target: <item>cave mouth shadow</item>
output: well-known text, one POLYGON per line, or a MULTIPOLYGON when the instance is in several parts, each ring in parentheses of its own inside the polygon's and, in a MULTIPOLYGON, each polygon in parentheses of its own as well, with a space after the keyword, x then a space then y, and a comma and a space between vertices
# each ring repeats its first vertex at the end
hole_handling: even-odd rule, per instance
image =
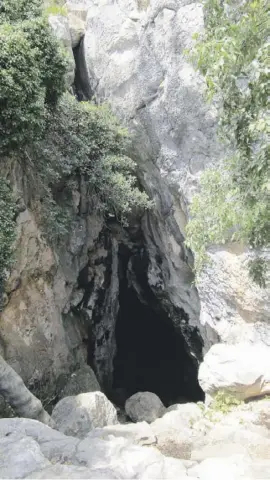
MULTIPOLYGON (((198 367, 192 357, 187 351, 184 336, 176 331, 171 320, 161 307, 150 289, 146 287, 146 281, 139 283, 143 293, 143 300, 139 298, 134 288, 128 284, 126 273, 126 261, 122 258, 120 265, 121 269, 119 277, 120 281, 119 306, 120 306, 115 330, 117 351, 114 361, 112 400, 121 407, 128 397, 140 391, 149 391, 157 394, 166 407, 175 403, 196 402, 204 399, 204 395, 198 383, 198 367)), ((139 277, 146 279, 146 270, 144 262, 137 262, 137 268, 140 272, 139 277)))

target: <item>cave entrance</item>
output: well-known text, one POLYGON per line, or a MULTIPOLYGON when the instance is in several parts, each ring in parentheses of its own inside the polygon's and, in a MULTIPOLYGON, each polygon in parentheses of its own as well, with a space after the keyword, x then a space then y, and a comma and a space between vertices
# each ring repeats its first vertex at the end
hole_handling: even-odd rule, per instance
POLYGON ((116 324, 116 338, 117 352, 114 362, 113 391, 117 396, 115 403, 124 404, 125 399, 139 391, 148 391, 156 393, 166 406, 176 403, 203 400, 204 396, 197 379, 198 369, 195 361, 187 352, 184 337, 176 331, 171 321, 159 305, 147 282, 147 260, 144 255, 139 254, 132 257, 133 265, 141 293, 138 295, 138 289, 130 285, 127 276, 127 267, 130 256, 123 247, 120 251, 120 269, 119 273, 120 285, 119 303, 120 307, 116 324))

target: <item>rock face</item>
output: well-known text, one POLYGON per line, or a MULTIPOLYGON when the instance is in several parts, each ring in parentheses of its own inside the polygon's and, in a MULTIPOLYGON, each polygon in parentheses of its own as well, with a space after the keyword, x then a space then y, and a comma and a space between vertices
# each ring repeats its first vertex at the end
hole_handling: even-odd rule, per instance
POLYGON ((215 344, 206 355, 203 362, 200 366, 199 373, 199 381, 202 388, 206 394, 213 395, 220 390, 232 394, 242 400, 266 394, 270 394, 270 349, 259 345, 239 344, 235 345, 215 344))
POLYGON ((139 174, 141 182, 155 201, 156 210, 144 219, 143 230, 150 259, 148 270, 149 284, 170 312, 172 320, 185 334, 191 351, 199 356, 191 339, 194 330, 198 328, 204 340, 205 352, 216 341, 235 343, 242 340, 270 345, 269 312, 269 294, 250 283, 246 266, 248 253, 239 247, 224 247, 211 251, 212 265, 206 271, 198 287, 199 295, 192 285, 192 274, 188 266, 192 261, 183 244, 184 233, 190 199, 197 186, 201 170, 220 159, 222 149, 216 139, 216 113, 214 108, 206 105, 203 97, 204 83, 189 63, 184 51, 191 46, 193 33, 203 29, 203 5, 195 1, 155 0, 144 2, 122 0, 116 3, 112 0, 107 0, 101 3, 91 0, 80 2, 69 0, 68 5, 75 9, 79 2, 88 8, 85 37, 79 53, 79 65, 84 65, 83 80, 86 96, 91 92, 97 100, 110 102, 115 112, 128 126, 133 136, 132 153, 139 163, 139 174))
POLYGON ((84 438, 94 427, 101 427, 118 423, 116 410, 114 407, 102 392, 93 392, 91 393, 86 393, 75 396, 66 397, 59 402, 57 404, 53 410, 52 417, 58 430, 68 435, 84 438))
MULTIPOLYGON (((43 234, 38 215, 40 205, 31 203, 31 189, 23 175, 21 168, 18 164, 11 162, 8 166, 8 175, 14 188, 14 192, 22 206, 17 219, 17 234, 15 258, 15 267, 8 280, 6 305, 1 315, 0 353, 14 370, 20 375, 26 384, 41 399, 45 406, 62 390, 70 374, 79 366, 86 363, 87 355, 87 345, 82 339, 87 338, 89 325, 82 319, 78 320, 80 303, 84 295, 83 287, 77 283, 81 270, 87 269, 90 253, 96 246, 95 253, 96 257, 108 254, 99 245, 98 240, 103 227, 102 219, 87 213, 87 200, 84 193, 84 185, 82 181, 74 188, 73 197, 67 207, 73 219, 71 233, 59 251, 52 247, 43 234)), ((95 277, 95 290, 99 290, 105 277, 99 272, 98 278, 89 272, 89 281, 95 277)))
POLYGON ((127 415, 135 422, 145 421, 150 423, 157 419, 165 413, 165 408, 158 396, 150 392, 139 392, 135 394, 128 399, 125 404, 125 410, 127 415))

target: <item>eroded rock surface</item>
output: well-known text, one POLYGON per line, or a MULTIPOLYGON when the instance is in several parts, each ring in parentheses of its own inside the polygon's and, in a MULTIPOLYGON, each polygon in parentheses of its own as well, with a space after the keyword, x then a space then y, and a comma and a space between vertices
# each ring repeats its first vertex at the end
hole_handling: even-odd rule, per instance
POLYGON ((253 345, 242 343, 235 345, 217 344, 211 347, 199 369, 199 382, 206 394, 212 396, 221 389, 226 393, 230 393, 234 396, 242 400, 267 394, 270 394, 270 349, 265 346, 259 345, 253 345))
POLYGON ((141 423, 125 425, 115 425, 94 429, 83 439, 68 436, 34 420, 17 418, 0 420, 0 451, 5 454, 0 456, 1 478, 40 478, 45 479, 54 478, 141 479, 181 480, 196 479, 205 480, 216 479, 217 471, 221 480, 268 480, 270 465, 269 450, 270 434, 268 421, 270 400, 265 399, 237 407, 227 414, 220 413, 219 421, 207 419, 207 411, 194 404, 180 405, 151 424, 141 423), (183 438, 188 431, 189 445, 183 438))
POLYGON ((156 210, 144 218, 143 229, 151 262, 148 268, 149 284, 170 312, 172 320, 185 334, 190 350, 200 357, 192 337, 197 327, 204 340, 205 352, 216 341, 235 343, 242 340, 270 345, 269 312, 269 296, 265 290, 257 288, 250 280, 247 271, 248 252, 237 246, 211 250, 212 265, 207 268, 198 286, 199 295, 192 285, 191 258, 183 243, 185 227, 190 199, 197 188, 201 171, 207 166, 217 162, 224 153, 224 147, 220 147, 216 138, 216 112, 214 106, 206 105, 204 97, 204 82, 192 67, 184 51, 192 46, 192 34, 203 29, 203 12, 202 3, 171 0, 152 0, 148 2, 140 2, 136 0, 107 0, 101 3, 94 0, 80 1, 68 0, 68 8, 75 10, 79 5, 87 9, 86 32, 79 53, 79 65, 83 65, 83 84, 86 96, 92 95, 99 101, 109 101, 115 112, 128 126, 133 136, 131 153, 139 163, 139 176, 143 185, 155 201, 156 210))

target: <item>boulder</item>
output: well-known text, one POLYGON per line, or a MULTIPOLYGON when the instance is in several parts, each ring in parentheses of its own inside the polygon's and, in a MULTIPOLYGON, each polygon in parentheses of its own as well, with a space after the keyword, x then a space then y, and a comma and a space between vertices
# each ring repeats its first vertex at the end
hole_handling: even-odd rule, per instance
POLYGON ((270 348, 262 345, 252 345, 245 343, 234 344, 236 345, 217 344, 212 346, 205 356, 204 360, 199 369, 198 379, 201 386, 205 393, 212 396, 220 390, 229 393, 242 400, 270 393, 270 348))
POLYGON ((78 370, 73 373, 72 374, 64 389, 62 390, 61 394, 61 398, 78 395, 81 393, 85 393, 99 391, 101 390, 100 386, 93 371, 90 366, 84 365, 78 370))
POLYGON ((100 392, 92 392, 90 393, 85 393, 75 396, 67 397, 59 401, 53 410, 52 415, 53 420, 55 421, 56 427, 59 431, 72 436, 83 438, 95 427, 102 427, 108 425, 113 425, 118 423, 116 410, 112 403, 108 400, 104 394, 100 392))
POLYGON ((38 443, 31 438, 20 435, 12 431, 9 435, 0 438, 0 475, 2 479, 7 478, 23 478, 35 471, 46 467, 50 464, 41 451, 38 443))
POLYGON ((150 423, 160 417, 164 414, 166 410, 163 404, 157 395, 153 393, 149 392, 138 392, 132 396, 126 401, 125 406, 125 410, 128 416, 135 422, 145 421, 150 423))

